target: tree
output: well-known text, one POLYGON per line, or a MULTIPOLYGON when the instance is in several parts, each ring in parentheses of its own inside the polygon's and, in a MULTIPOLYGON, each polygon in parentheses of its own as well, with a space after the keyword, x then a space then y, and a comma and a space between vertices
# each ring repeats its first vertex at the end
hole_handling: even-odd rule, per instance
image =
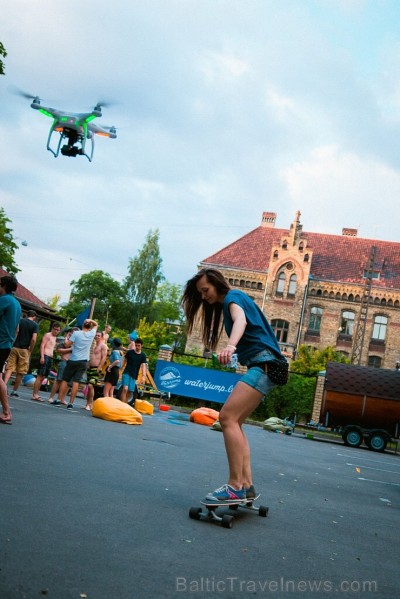
POLYGON ((71 281, 71 297, 70 301, 63 311, 66 316, 70 321, 91 304, 92 299, 96 298, 94 317, 97 320, 106 320, 108 315, 116 304, 122 300, 122 292, 120 284, 107 273, 100 270, 95 270, 84 274, 76 281, 71 281))
POLYGON ((176 321, 183 322, 183 313, 180 304, 182 292, 182 286, 177 284, 172 284, 167 281, 164 281, 158 285, 155 300, 153 306, 153 316, 154 320, 165 322, 171 322, 176 321))
POLYGON ((159 244, 159 231, 157 228, 154 232, 150 230, 147 235, 144 245, 135 258, 129 260, 128 270, 128 274, 124 282, 124 288, 128 298, 132 305, 134 310, 133 317, 133 327, 136 327, 138 322, 143 318, 147 318, 153 320, 152 311, 153 304, 156 299, 158 286, 160 282, 164 280, 164 276, 162 272, 162 259, 160 255, 159 244))
MULTIPOLYGON (((7 55, 7 53, 1 41, 0 44, 0 56, 2 56, 5 58, 7 55)), ((5 75, 5 66, 2 60, 0 58, 0 75, 5 75)))
POLYGON ((9 274, 15 274, 20 271, 14 260, 15 251, 18 249, 18 245, 14 241, 12 229, 7 224, 12 222, 6 215, 3 208, 0 208, 0 266, 6 270, 9 274))
POLYGON ((320 371, 325 370, 327 362, 331 361, 343 363, 350 362, 342 353, 336 351, 333 347, 329 346, 321 350, 315 350, 305 345, 301 345, 298 350, 296 358, 292 363, 290 367, 291 372, 296 372, 302 374, 313 375, 317 375, 320 371))

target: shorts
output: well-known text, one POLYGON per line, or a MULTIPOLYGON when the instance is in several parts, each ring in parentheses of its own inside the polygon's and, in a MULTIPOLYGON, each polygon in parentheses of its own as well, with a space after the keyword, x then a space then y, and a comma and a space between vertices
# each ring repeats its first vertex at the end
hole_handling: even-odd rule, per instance
POLYGON ((118 366, 113 366, 110 372, 107 370, 104 380, 104 381, 109 383, 113 386, 116 386, 118 382, 119 378, 119 372, 120 370, 118 366))
MULTIPOLYGON (((262 367, 257 366, 249 368, 247 372, 241 377, 240 381, 245 383, 254 388, 265 396, 277 385, 269 379, 267 374, 262 367)), ((268 350, 264 350, 250 357, 247 362, 249 364, 256 363, 261 363, 276 359, 275 355, 268 350)))
POLYGON ((17 374, 23 375, 27 374, 29 369, 30 354, 28 349, 17 348, 15 347, 11 349, 9 357, 7 361, 7 370, 13 372, 17 374))
POLYGON ((121 383, 123 387, 127 387, 128 391, 131 392, 135 391, 136 385, 136 381, 134 377, 132 377, 128 374, 123 373, 121 383))
POLYGON ((60 382, 63 380, 63 375, 66 365, 68 361, 66 360, 61 360, 59 363, 58 367, 57 372, 56 380, 60 382))
POLYGON ((44 364, 39 363, 39 365, 37 371, 37 375, 40 376, 47 377, 49 374, 51 370, 53 361, 51 357, 46 355, 44 357, 44 364))
POLYGON ((7 362, 7 360, 11 351, 11 348, 7 348, 5 349, 0 349, 0 374, 3 373, 4 368, 7 362))
POLYGON ((87 360, 80 360, 76 361, 68 360, 64 370, 62 380, 68 382, 81 382, 86 372, 87 366, 87 360))
POLYGON ((87 383, 93 385, 97 385, 100 377, 100 374, 97 367, 89 367, 87 370, 87 383))

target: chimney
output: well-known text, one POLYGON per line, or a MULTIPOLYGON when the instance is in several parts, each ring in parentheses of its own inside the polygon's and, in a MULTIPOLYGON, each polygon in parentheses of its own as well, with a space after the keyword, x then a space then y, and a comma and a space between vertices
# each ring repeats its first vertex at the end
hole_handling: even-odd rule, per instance
POLYGON ((270 212, 263 212, 262 215, 262 219, 261 226, 269 228, 273 228, 275 227, 276 217, 277 217, 276 213, 270 212))
POLYGON ((357 237, 358 235, 358 230, 353 228, 342 228, 342 236, 357 237))

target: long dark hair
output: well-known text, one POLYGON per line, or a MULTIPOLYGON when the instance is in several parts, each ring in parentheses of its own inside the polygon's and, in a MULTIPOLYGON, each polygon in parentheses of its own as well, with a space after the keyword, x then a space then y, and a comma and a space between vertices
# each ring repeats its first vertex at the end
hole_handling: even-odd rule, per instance
POLYGON ((223 307, 222 303, 209 304, 201 298, 196 286, 199 280, 205 275, 207 282, 214 286, 220 295, 226 295, 230 289, 228 282, 218 270, 209 268, 205 268, 200 270, 186 283, 183 294, 181 303, 186 317, 188 335, 192 332, 199 310, 200 310, 202 338, 203 343, 207 349, 214 350, 217 345, 223 329, 223 320, 222 315, 223 307))

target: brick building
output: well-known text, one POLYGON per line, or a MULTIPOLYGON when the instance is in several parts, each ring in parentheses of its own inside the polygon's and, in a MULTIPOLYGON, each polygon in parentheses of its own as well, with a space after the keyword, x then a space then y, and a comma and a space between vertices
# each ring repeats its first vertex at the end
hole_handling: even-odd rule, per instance
MULTIPOLYGON (((357 230, 344 228, 341 235, 303 232, 299 211, 288 229, 276 229, 276 213, 264 212, 260 226, 201 262, 200 267, 218 267, 234 288, 240 288, 251 296, 266 314, 274 329, 281 347, 293 358, 300 343, 319 349, 332 346, 350 358, 355 363, 377 367, 394 368, 400 359, 400 243, 359 238, 357 230)), ((199 334, 195 332, 188 341, 188 348, 202 348, 199 334)))

